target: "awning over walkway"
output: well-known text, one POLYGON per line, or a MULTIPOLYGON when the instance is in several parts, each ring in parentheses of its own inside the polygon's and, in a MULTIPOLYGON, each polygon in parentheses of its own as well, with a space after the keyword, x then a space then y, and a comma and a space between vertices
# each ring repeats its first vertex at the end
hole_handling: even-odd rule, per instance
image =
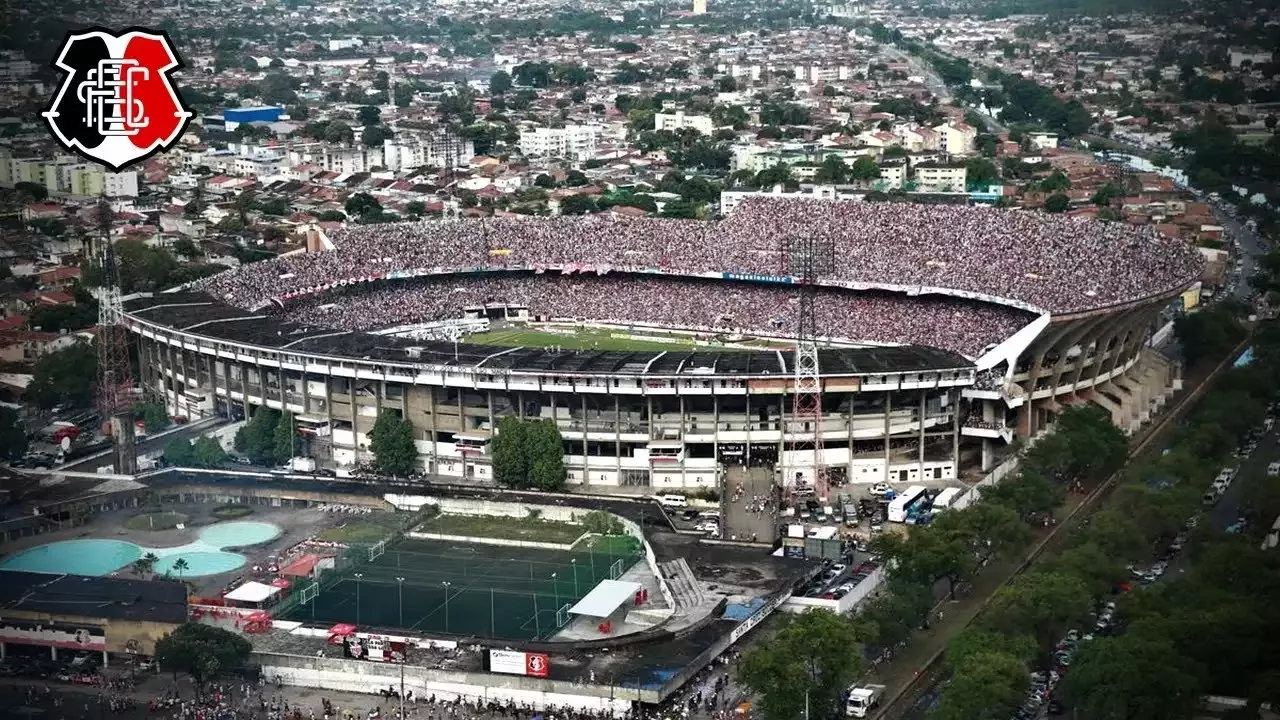
POLYGON ((605 618, 609 617, 641 588, 640 583, 614 580, 603 580, 568 611, 573 614, 599 618, 605 618))

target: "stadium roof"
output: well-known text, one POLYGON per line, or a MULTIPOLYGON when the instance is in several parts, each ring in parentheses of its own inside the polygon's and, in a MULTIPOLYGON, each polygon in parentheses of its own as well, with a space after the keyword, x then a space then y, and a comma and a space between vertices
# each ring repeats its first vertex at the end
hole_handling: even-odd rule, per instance
POLYGON ((568 611, 573 614, 599 618, 609 617, 642 587, 639 583, 607 579, 602 581, 568 611))
POLYGON ((180 624, 187 619, 187 595, 185 586, 179 582, 159 580, 142 580, 2 570, 0 574, 0 613, 19 611, 98 618, 180 624))
MULTIPOLYGON (((141 319, 229 343, 246 343, 274 350, 386 362, 479 368, 506 371, 697 377, 703 375, 766 375, 789 376, 793 371, 791 351, 697 351, 693 350, 643 351, 557 350, 540 347, 522 347, 504 352, 501 346, 408 339, 284 323, 269 314, 236 309, 204 293, 167 293, 128 300, 125 311, 141 319)), ((966 369, 974 364, 956 352, 923 346, 868 346, 819 350, 819 365, 824 375, 864 375, 966 369)))

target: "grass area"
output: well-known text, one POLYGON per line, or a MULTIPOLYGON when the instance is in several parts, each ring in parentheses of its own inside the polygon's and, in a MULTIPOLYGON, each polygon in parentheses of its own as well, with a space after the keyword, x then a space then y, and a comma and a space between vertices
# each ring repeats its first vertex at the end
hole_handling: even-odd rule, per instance
POLYGON ((253 508, 243 505, 232 504, 230 505, 224 505, 213 509, 210 514, 213 517, 220 520, 228 520, 246 517, 254 513, 253 508))
POLYGON ((122 524, 127 529, 135 531, 157 531, 173 529, 178 525, 187 523, 190 517, 180 512, 162 511, 157 511, 138 514, 125 519, 122 524))
POLYGON ((606 536, 591 536, 573 546, 573 552, 591 552, 615 555, 627 555, 640 553, 640 541, 635 537, 628 535, 610 535, 606 536))
POLYGON ((451 515, 439 515, 421 524, 416 530, 423 532, 475 537, 483 537, 566 544, 574 542, 586 531, 581 525, 530 518, 451 515))
POLYGON ((327 529, 322 531, 317 535, 318 539, 323 541, 359 544, 372 544, 382 540, 390 534, 390 529, 385 525, 373 522, 354 521, 341 526, 327 529))
MULTIPOLYGON (((665 342, 612 336, 626 334, 625 330, 592 328, 576 330, 573 334, 561 334, 538 329, 509 328, 466 336, 467 342, 507 346, 548 347, 560 347, 571 350, 634 351, 665 351, 682 350, 721 351, 734 349, 716 345, 695 345, 691 338, 673 334, 665 335, 655 332, 643 332, 647 336, 672 338, 674 342, 665 342)), ((764 349, 769 346, 765 340, 744 341, 764 349)))

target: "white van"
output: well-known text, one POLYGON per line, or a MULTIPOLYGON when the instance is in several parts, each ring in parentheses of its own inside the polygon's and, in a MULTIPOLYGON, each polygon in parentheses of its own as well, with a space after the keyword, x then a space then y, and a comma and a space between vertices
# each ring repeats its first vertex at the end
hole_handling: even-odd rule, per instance
POLYGON ((1280 461, 1276 461, 1278 462, 1273 462, 1268 465, 1267 472, 1268 476, 1280 476, 1280 461))
POLYGON ((658 502, 665 508, 680 509, 688 507, 688 503, 687 498, 683 495, 675 494, 657 495, 658 502))

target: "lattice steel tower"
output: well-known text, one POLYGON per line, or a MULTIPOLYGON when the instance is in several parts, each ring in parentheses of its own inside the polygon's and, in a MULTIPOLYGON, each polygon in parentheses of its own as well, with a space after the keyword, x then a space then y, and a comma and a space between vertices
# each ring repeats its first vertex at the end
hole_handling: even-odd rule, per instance
POLYGON ((794 391, 792 408, 784 428, 784 451, 790 445, 792 462, 783 464, 783 486, 791 490, 807 468, 817 497, 824 500, 828 497, 828 478, 823 462, 822 413, 822 389, 818 356, 818 331, 815 305, 819 278, 832 272, 834 264, 834 243, 829 239, 821 239, 809 235, 802 237, 783 237, 780 252, 782 274, 796 278, 798 299, 793 374, 794 391), (795 460, 811 453, 811 466, 808 459, 795 460))
POLYGON ((101 269, 102 283, 98 290, 99 316, 97 343, 98 371, 97 400, 102 422, 108 428, 113 441, 115 471, 120 474, 135 474, 137 469, 133 412, 133 390, 128 332, 123 323, 122 297, 118 265, 110 235, 112 227, 113 211, 104 198, 96 207, 100 246, 96 254, 101 269))

